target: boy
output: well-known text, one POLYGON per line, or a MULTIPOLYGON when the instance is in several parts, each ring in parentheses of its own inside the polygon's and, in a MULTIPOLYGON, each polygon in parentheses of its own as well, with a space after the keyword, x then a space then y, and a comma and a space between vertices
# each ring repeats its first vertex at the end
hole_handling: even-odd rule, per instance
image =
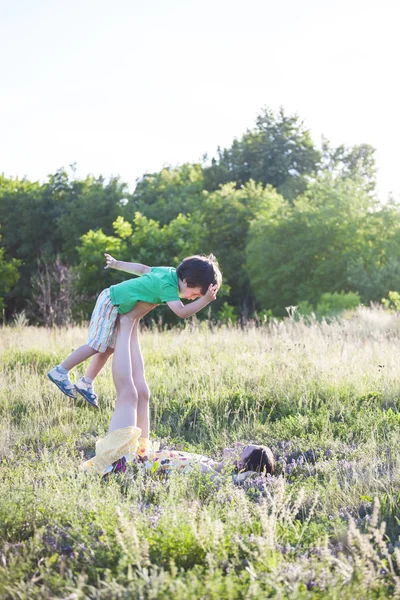
POLYGON ((74 385, 69 379, 68 373, 74 367, 95 355, 94 364, 89 367, 92 374, 96 375, 114 350, 113 375, 117 393, 116 407, 110 425, 109 432, 122 427, 138 425, 142 430, 142 435, 148 438, 148 408, 149 392, 144 373, 144 368, 138 338, 138 324, 141 317, 158 304, 166 303, 173 312, 182 318, 188 318, 206 306, 215 299, 222 281, 222 277, 214 255, 208 257, 196 255, 184 259, 176 269, 171 267, 150 267, 142 264, 118 261, 105 252, 106 268, 114 268, 139 275, 140 277, 128 280, 102 291, 98 298, 90 321, 88 342, 71 353, 62 363, 51 370, 48 374, 49 379, 56 384, 63 393, 74 398, 76 390, 93 406, 98 407, 97 398, 93 391, 92 384, 94 377, 88 379, 82 378, 74 385), (184 305, 179 298, 194 300, 190 305, 184 305))

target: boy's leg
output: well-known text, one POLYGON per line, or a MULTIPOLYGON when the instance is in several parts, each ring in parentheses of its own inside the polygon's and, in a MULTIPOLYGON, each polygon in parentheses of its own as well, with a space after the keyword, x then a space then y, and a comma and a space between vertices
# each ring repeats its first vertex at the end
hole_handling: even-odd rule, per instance
POLYGON ((115 321, 118 315, 118 308, 112 305, 110 298, 110 290, 106 289, 101 292, 97 299, 90 321, 88 343, 78 348, 69 355, 63 362, 48 373, 49 379, 57 385, 62 392, 68 396, 75 398, 76 396, 74 387, 67 374, 71 369, 92 356, 107 349, 108 344, 108 340, 112 337, 115 326, 115 321))
POLYGON ((105 352, 94 355, 86 371, 84 376, 79 379, 74 386, 75 390, 89 402, 94 407, 98 408, 98 397, 95 392, 93 384, 94 380, 106 363, 108 359, 114 351, 114 348, 108 347, 105 352))
POLYGON ((72 368, 98 352, 86 344, 73 351, 60 365, 53 368, 48 374, 48 378, 66 395, 72 398, 76 398, 75 388, 69 378, 68 374, 71 368, 72 368))
POLYGON ((72 352, 60 365, 62 367, 66 370, 69 371, 74 367, 83 362, 99 352, 86 344, 85 344, 72 352))
POLYGON ((104 353, 99 353, 94 356, 90 362, 87 369, 85 373, 85 378, 91 379, 93 381, 97 376, 101 370, 105 365, 108 359, 112 354, 114 352, 114 348, 108 347, 104 353))

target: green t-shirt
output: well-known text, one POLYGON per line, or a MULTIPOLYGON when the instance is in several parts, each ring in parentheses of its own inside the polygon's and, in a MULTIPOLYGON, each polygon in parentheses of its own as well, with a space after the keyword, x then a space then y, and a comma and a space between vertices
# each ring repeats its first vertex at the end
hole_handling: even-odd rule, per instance
POLYGON ((171 267, 152 267, 150 272, 136 278, 128 280, 110 287, 110 295, 112 304, 119 307, 118 312, 124 314, 130 311, 135 305, 139 301, 157 304, 179 300, 179 292, 178 279, 175 268, 171 267))

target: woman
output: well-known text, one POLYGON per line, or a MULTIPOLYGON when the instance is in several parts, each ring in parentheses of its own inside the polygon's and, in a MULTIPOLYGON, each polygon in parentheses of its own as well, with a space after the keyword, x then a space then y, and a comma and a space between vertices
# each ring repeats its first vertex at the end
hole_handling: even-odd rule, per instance
POLYGON ((149 448, 138 448, 138 442, 141 436, 141 430, 136 427, 128 427, 114 431, 96 443, 96 456, 83 464, 82 468, 86 470, 93 470, 104 477, 113 472, 124 472, 128 463, 135 461, 148 470, 167 473, 175 471, 189 472, 197 469, 201 472, 211 474, 212 478, 232 466, 238 471, 251 471, 266 474, 273 474, 275 470, 275 461, 271 450, 265 446, 238 443, 234 448, 226 448, 223 452, 223 460, 217 461, 202 455, 172 450, 157 450, 149 448))

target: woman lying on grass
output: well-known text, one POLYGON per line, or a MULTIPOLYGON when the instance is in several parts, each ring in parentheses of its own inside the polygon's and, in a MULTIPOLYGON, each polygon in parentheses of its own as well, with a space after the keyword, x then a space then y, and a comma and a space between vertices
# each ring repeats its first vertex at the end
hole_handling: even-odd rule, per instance
POLYGON ((235 448, 225 448, 222 460, 218 461, 202 455, 172 450, 166 450, 138 449, 138 441, 141 435, 140 429, 136 427, 128 427, 114 431, 96 442, 96 456, 83 464, 82 469, 91 470, 105 476, 113 472, 124 472, 128 463, 135 462, 148 470, 167 473, 178 471, 188 472, 197 469, 201 472, 210 474, 214 477, 223 472, 233 467, 237 472, 257 472, 263 474, 273 474, 275 470, 275 462, 272 452, 267 446, 236 444, 235 448))

